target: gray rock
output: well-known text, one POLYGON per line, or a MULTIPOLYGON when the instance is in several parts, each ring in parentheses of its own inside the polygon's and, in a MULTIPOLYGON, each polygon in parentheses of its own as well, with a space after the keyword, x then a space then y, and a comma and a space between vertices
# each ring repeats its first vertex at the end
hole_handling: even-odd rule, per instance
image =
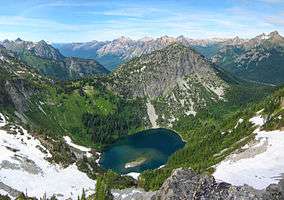
POLYGON ((176 169, 172 174, 164 183, 158 192, 152 198, 152 200, 182 200, 186 199, 191 200, 240 200, 238 199, 247 200, 279 200, 283 198, 280 189, 278 185, 273 184, 266 188, 266 190, 257 190, 251 187, 246 185, 242 186, 234 186, 230 184, 222 182, 218 183, 215 180, 213 176, 207 175, 201 175, 189 169, 185 170, 181 169, 176 169))

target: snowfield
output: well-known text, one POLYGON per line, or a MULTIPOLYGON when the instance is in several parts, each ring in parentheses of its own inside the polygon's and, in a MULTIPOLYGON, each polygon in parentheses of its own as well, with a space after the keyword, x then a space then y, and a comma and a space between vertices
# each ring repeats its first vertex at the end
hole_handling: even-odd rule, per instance
POLYGON ((92 157, 91 150, 91 148, 83 147, 85 146, 78 145, 72 142, 71 138, 69 136, 65 136, 63 137, 66 143, 70 146, 85 153, 86 157, 92 157))
POLYGON ((234 185, 242 185, 246 184, 251 186, 257 189, 264 189, 269 185, 273 183, 278 183, 282 177, 284 172, 284 131, 277 130, 271 131, 260 131, 260 127, 265 123, 265 119, 259 115, 257 115, 249 120, 255 125, 256 129, 253 133, 256 133, 255 141, 252 142, 246 145, 239 151, 229 156, 223 161, 216 166, 216 170, 213 175, 217 180, 224 181, 230 183, 234 185))
MULTIPOLYGON (((39 198, 46 194, 47 197, 51 197, 54 193, 58 199, 65 199, 69 198, 76 199, 81 194, 84 187, 87 194, 94 193, 96 181, 88 178, 86 174, 78 170, 75 164, 65 168, 47 161, 46 158, 51 157, 51 155, 47 149, 33 136, 27 133, 27 131, 20 127, 13 126, 10 131, 4 130, 0 130, 0 193, 4 195, 8 193, 10 197, 15 198, 19 191, 26 193, 30 196, 39 198)), ((0 126, 3 127, 6 123, 5 118, 1 120, 4 116, 0 113, 0 126)))

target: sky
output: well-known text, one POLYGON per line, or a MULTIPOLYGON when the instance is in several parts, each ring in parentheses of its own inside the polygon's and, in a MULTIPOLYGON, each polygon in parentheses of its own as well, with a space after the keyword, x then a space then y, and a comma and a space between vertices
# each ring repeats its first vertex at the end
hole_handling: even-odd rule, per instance
POLYGON ((268 33, 275 30, 284 35, 284 0, 43 0, 0 0, 0 40, 21 38, 25 40, 38 41, 43 39, 49 42, 83 42, 95 40, 110 40, 123 36, 129 37, 135 39, 146 37, 160 37, 164 35, 175 36, 183 35, 187 37, 196 39, 218 37, 231 37, 238 36, 244 38, 251 38, 264 32, 268 33))

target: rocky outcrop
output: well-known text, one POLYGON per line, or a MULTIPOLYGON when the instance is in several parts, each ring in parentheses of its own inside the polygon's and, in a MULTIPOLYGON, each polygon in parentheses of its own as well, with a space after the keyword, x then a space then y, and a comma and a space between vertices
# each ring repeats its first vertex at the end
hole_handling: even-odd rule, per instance
POLYGON ((36 94, 37 90, 34 87, 30 86, 30 84, 24 80, 20 79, 15 79, 17 80, 12 80, 8 81, 8 79, 5 83, 4 90, 5 90, 7 94, 6 98, 10 98, 17 111, 20 113, 24 113, 24 112, 28 111, 28 104, 29 100, 32 95, 36 94))
POLYGON ((152 200, 212 200, 236 200, 240 199, 245 200, 280 200, 284 197, 281 191, 280 186, 273 184, 268 187, 264 190, 257 190, 247 185, 238 187, 222 182, 216 182, 213 176, 207 175, 201 175, 189 169, 185 170, 181 169, 176 169, 172 174, 164 183, 160 189, 152 198, 152 200))

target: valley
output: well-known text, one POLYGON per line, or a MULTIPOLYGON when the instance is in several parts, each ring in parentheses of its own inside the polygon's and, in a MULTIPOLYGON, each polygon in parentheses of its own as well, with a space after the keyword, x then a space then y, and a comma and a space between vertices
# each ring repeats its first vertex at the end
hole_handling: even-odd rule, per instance
MULTIPOLYGON (((281 142, 283 138, 283 101, 284 95, 281 77, 268 81, 268 73, 260 80, 253 79, 249 80, 238 73, 234 73, 221 63, 213 55, 212 45, 218 44, 217 52, 231 45, 247 45, 256 39, 246 40, 238 39, 210 41, 192 41, 185 44, 184 38, 179 37, 177 42, 171 38, 161 39, 157 48, 153 49, 146 46, 147 51, 128 56, 123 49, 123 63, 110 72, 94 59, 65 57, 56 49, 43 41, 35 43, 20 40, 1 42, 0 51, 0 84, 1 88, 0 97, 1 152, 0 159, 0 194, 14 198, 26 192, 26 196, 41 198, 44 194, 50 199, 54 194, 57 199, 76 198, 82 195, 101 195, 108 198, 123 196, 123 191, 155 198, 162 194, 165 186, 180 168, 194 170, 194 172, 179 172, 185 176, 192 173, 213 175, 217 181, 224 181, 240 188, 245 183, 257 189, 266 189, 271 184, 277 184, 283 172, 282 157, 283 146, 281 142), (196 45, 201 45, 205 48, 208 46, 211 58, 201 55, 196 45), (271 163, 261 166, 253 163, 271 163), (25 181, 18 184, 17 179, 25 181), (51 179, 55 175, 59 179, 51 179), (58 187, 50 187, 59 183, 58 187), (43 186, 37 189, 38 184, 43 186), (243 172, 246 167, 247 174, 243 172)), ((256 41, 261 44, 276 45, 283 38, 274 32, 256 41)), ((124 45, 130 41, 126 38, 121 38, 118 42, 124 45)), ((281 65, 273 65, 280 69, 276 73, 282 75, 281 65)), ((111 50, 109 46, 100 46, 105 51, 111 50)), ((156 40, 147 40, 150 44, 156 44, 156 40)))

